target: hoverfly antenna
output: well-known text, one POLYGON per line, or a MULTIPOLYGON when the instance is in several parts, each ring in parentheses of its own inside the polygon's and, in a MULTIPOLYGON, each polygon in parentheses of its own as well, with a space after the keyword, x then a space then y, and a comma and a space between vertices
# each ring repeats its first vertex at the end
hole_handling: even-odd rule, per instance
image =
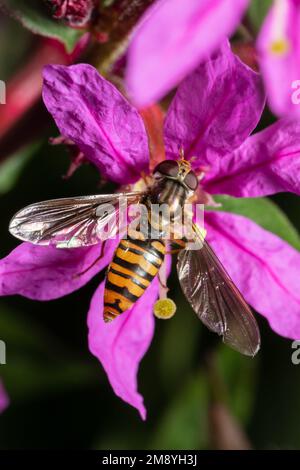
POLYGON ((180 146, 179 151, 179 159, 180 157, 179 163, 188 165, 189 167, 190 165, 190 161, 185 158, 185 154, 183 146, 180 146))
POLYGON ((180 146, 179 151, 179 156, 181 160, 185 160, 185 157, 184 150, 183 146, 180 146))
POLYGON ((187 157, 186 159, 185 154, 185 152, 183 147, 182 144, 179 148, 179 154, 180 160, 181 162, 185 162, 189 164, 190 164, 194 161, 198 159, 198 157, 197 156, 187 157))

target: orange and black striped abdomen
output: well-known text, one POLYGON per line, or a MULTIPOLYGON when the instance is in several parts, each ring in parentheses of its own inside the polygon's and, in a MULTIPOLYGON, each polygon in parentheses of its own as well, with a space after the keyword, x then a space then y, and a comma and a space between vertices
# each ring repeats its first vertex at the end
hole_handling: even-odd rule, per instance
POLYGON ((159 240, 134 240, 129 238, 121 241, 115 253, 107 272, 104 299, 104 319, 107 323, 125 311, 131 308, 134 303, 142 296, 144 292, 158 272, 164 259, 165 251, 165 244, 159 240))

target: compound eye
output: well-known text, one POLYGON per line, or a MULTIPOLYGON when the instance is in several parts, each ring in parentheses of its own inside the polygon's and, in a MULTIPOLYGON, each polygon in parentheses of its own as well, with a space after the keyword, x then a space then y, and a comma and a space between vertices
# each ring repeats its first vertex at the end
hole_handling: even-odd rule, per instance
POLYGON ((185 183, 188 188, 194 191, 197 189, 198 185, 198 179, 196 175, 193 171, 190 171, 187 175, 184 180, 185 183))
POLYGON ((155 166, 154 173, 160 172, 159 173, 164 176, 175 177, 178 175, 179 167, 177 162, 173 160, 166 160, 155 166))

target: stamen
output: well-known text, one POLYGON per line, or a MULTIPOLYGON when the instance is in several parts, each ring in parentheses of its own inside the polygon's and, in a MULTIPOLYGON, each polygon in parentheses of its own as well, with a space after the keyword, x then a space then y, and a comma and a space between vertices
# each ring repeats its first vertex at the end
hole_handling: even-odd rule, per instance
POLYGON ((159 271, 158 277, 159 283, 159 300, 157 300, 154 306, 153 312, 156 317, 160 319, 168 319, 174 316, 176 309, 176 305, 174 301, 167 297, 168 290, 167 283, 167 270, 166 261, 164 261, 159 271))
POLYGON ((290 44, 288 40, 286 39, 280 39, 282 40, 277 40, 273 42, 270 46, 270 52, 274 53, 273 54, 281 56, 281 55, 285 55, 290 49, 290 44))
POLYGON ((166 258, 165 258, 161 266, 158 274, 159 288, 159 299, 161 300, 167 298, 167 294, 169 290, 167 286, 167 273, 166 258))
POLYGON ((163 298, 165 299, 160 299, 155 303, 154 308, 154 314, 157 318, 167 320, 165 319, 169 319, 173 317, 176 311, 176 305, 174 301, 172 299, 168 298, 163 298))
POLYGON ((287 54, 289 51, 291 46, 286 33, 286 20, 289 13, 289 6, 287 0, 275 0, 274 7, 273 19, 271 35, 271 40, 269 48, 270 52, 276 55, 281 56, 287 54))

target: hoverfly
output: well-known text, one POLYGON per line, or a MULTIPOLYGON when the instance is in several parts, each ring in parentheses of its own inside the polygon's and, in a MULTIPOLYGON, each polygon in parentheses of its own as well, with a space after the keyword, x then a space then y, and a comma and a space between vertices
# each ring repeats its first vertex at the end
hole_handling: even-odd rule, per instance
MULTIPOLYGON (((165 160, 157 165, 153 172, 152 184, 144 191, 57 199, 38 203, 28 206, 16 214, 11 221, 9 228, 11 234, 20 239, 36 244, 70 248, 94 245, 102 241, 101 235, 108 222, 118 211, 117 203, 121 199, 126 201, 129 207, 133 204, 142 203, 150 210, 151 204, 167 204, 170 208, 170 212, 175 214, 176 208, 181 207, 194 195, 199 183, 196 173, 192 170, 190 162, 183 157, 179 160, 165 160), (99 210, 108 205, 113 206, 113 211, 102 211, 100 217, 99 210)), ((193 238, 201 243, 201 248, 195 251, 187 249, 183 240, 176 241, 180 249, 177 259, 177 269, 179 281, 184 294, 198 317, 209 329, 223 337, 224 342, 243 354, 254 356, 260 347, 260 333, 256 322, 248 305, 196 225, 193 225, 193 238)), ((166 241, 160 237, 145 239, 133 238, 129 237, 121 239, 106 274, 106 281, 104 299, 104 321, 109 322, 130 308, 143 294, 154 278, 158 274, 166 253, 166 241)))

